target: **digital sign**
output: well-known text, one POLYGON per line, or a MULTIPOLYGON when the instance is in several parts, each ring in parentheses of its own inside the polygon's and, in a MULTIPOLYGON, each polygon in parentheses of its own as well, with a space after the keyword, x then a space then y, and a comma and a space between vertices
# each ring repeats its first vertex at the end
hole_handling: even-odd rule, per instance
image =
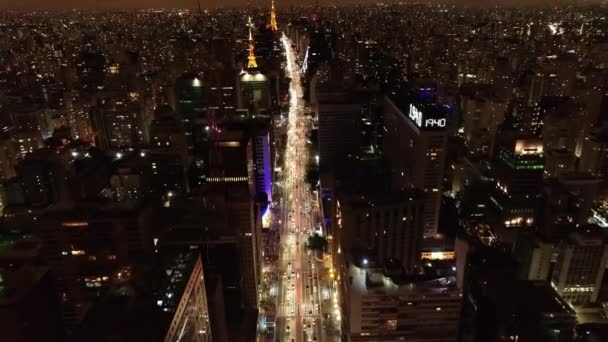
POLYGON ((447 123, 446 118, 424 118, 423 112, 417 108, 414 104, 410 104, 409 111, 409 116, 412 121, 420 128, 442 128, 446 127, 447 123))

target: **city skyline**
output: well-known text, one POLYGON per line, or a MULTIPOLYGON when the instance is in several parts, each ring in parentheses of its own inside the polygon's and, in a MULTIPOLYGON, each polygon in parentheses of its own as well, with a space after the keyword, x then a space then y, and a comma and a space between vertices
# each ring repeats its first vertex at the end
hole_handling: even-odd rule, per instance
POLYGON ((481 6, 407 2, 328 5, 320 0, 291 7, 290 2, 232 0, 234 7, 203 10, 215 4, 194 1, 142 0, 57 1, 41 5, 41 0, 3 1, 0 6, 19 5, 23 10, 0 10, 0 328, 3 342, 149 341, 154 342, 608 342, 608 3, 560 4, 477 2, 481 6), (188 9, 133 9, 171 5, 188 9))
MULTIPOLYGON (((0 4, 0 9, 43 10, 95 9, 153 9, 157 8, 170 9, 197 9, 198 5, 197 0, 55 0, 51 1, 39 0, 3 0, 0 4)), ((497 0, 489 1, 449 0, 437 0, 420 2, 416 1, 394 1, 384 2, 388 4, 409 3, 414 4, 418 3, 429 4, 454 5, 466 7, 525 6, 552 6, 568 4, 575 5, 602 4, 604 0, 561 0, 557 2, 552 0, 497 0)), ((226 1, 206 0, 200 2, 201 9, 252 7, 260 8, 268 6, 269 1, 253 0, 232 0, 226 1)), ((344 6, 360 4, 374 4, 367 0, 349 0, 339 1, 321 0, 306 2, 305 3, 291 0, 285 0, 280 2, 279 6, 313 7, 318 5, 325 6, 343 5, 344 6)))

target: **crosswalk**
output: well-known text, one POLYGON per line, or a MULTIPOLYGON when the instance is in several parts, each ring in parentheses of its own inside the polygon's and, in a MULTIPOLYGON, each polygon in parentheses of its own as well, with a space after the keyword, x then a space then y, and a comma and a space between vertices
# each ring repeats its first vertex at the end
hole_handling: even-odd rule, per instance
POLYGON ((288 304, 284 303, 279 305, 277 313, 278 318, 279 317, 295 317, 295 305, 293 304, 288 304))

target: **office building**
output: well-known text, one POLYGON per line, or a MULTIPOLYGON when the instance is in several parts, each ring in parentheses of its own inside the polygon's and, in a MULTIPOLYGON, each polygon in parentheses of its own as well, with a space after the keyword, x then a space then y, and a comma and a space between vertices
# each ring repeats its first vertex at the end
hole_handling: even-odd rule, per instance
POLYGON ((403 340, 444 342, 453 341, 458 332, 462 295, 453 276, 436 277, 390 275, 385 270, 351 264, 344 278, 343 284, 343 337, 349 341, 398 341, 403 340))
POLYGON ((565 238, 579 226, 587 223, 592 211, 593 203, 599 191, 602 180, 600 177, 584 173, 570 172, 572 173, 563 174, 556 179, 545 182, 544 189, 544 207, 542 220, 543 224, 539 226, 539 233, 546 239, 553 241, 559 241, 565 238))
POLYGON ((92 113, 93 121, 93 129, 96 133, 95 145, 103 149, 114 148, 134 148, 144 143, 144 132, 142 114, 138 103, 129 97, 125 96, 108 96, 101 99, 94 108, 92 113))
MULTIPOLYGON (((261 129, 253 132, 252 131, 254 167, 255 187, 256 194, 265 194, 268 202, 272 202, 272 179, 273 171, 271 161, 271 149, 270 134, 267 129, 261 129)), ((268 128, 269 124, 265 127, 268 128)))
POLYGON ((83 321, 72 334, 70 340, 77 341, 108 340, 125 341, 129 340, 203 342, 218 341, 213 337, 205 285, 207 277, 202 264, 198 250, 191 249, 186 251, 165 254, 161 253, 155 255, 154 259, 159 268, 146 272, 145 276, 140 273, 143 268, 124 268, 108 280, 110 290, 91 307, 83 321))
POLYGON ((237 96, 238 108, 241 110, 254 112, 267 110, 271 109, 270 84, 268 79, 265 75, 254 69, 249 69, 239 75, 237 96))
POLYGON ((551 284, 564 299, 574 306, 582 306, 586 304, 593 303, 597 301, 598 296, 608 259, 608 247, 600 229, 596 226, 586 226, 573 233, 565 240, 560 243, 558 247, 558 257, 552 277, 551 284))
POLYGON ((47 149, 43 149, 31 154, 25 159, 20 161, 17 167, 18 179, 22 187, 27 205, 35 207, 44 207, 53 203, 67 196, 67 192, 65 179, 66 175, 66 170, 61 163, 56 153, 47 149))
POLYGON ((554 243, 546 241, 532 233, 524 233, 519 234, 513 249, 513 256, 519 263, 519 278, 525 280, 529 280, 548 281, 552 272, 551 265, 554 255, 554 243))
POLYGON ((318 120, 318 126, 319 162, 322 168, 330 170, 337 167, 348 158, 352 158, 359 155, 361 147, 361 121, 363 108, 359 101, 344 92, 331 92, 319 94, 319 102, 316 108, 318 120))
POLYGON ((431 104, 419 102, 416 96, 411 94, 407 96, 393 98, 385 97, 384 102, 384 128, 386 132, 384 138, 384 153, 391 167, 391 178, 393 186, 398 189, 416 188, 424 191, 425 196, 423 220, 424 224, 425 237, 432 236, 437 233, 444 171, 445 165, 447 137, 447 121, 445 113, 441 107, 431 104))
POLYGON ((156 303, 162 310, 172 316, 162 341, 167 342, 177 341, 208 342, 213 341, 210 323, 203 267, 200 256, 192 251, 176 255, 165 268, 167 277, 158 292, 156 303))
POLYGON ((366 251, 371 259, 383 262, 390 260, 398 260, 407 272, 412 272, 419 263, 423 231, 423 207, 424 199, 422 194, 415 191, 405 192, 395 192, 371 194, 339 192, 336 207, 337 226, 333 230, 333 237, 338 243, 338 254, 352 255, 354 251, 366 251))
POLYGON ((216 137, 210 142, 209 155, 209 167, 205 190, 206 202, 209 209, 227 218, 238 237, 240 252, 239 260, 242 272, 242 278, 241 289, 244 293, 244 304, 249 307, 257 306, 259 277, 261 272, 261 225, 256 224, 255 196, 255 182, 252 138, 248 132, 238 127, 224 126, 216 137))
POLYGON ((499 221, 507 228, 517 228, 534 226, 537 217, 539 202, 542 192, 542 184, 544 164, 542 141, 536 138, 520 135, 514 131, 503 131, 498 143, 494 163, 496 186, 491 195, 490 200, 499 213, 499 221))
POLYGON ((207 101, 205 87, 202 80, 197 76, 193 74, 184 74, 176 80, 175 87, 175 91, 176 105, 175 110, 178 119, 181 123, 187 135, 192 134, 192 128, 198 118, 204 115, 207 108, 207 101))
POLYGON ((482 89, 486 91, 473 89, 471 95, 464 97, 462 102, 463 114, 464 141, 469 153, 474 156, 491 156, 494 150, 494 146, 496 138, 497 129, 504 119, 506 108, 506 103, 495 96, 491 93, 491 89, 482 89))

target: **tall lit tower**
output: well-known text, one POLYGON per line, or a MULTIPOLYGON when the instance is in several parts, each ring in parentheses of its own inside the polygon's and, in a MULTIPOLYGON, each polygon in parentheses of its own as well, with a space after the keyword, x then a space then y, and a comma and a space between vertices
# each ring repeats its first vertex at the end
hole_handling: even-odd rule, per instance
POLYGON ((251 17, 248 18, 249 32, 249 51, 247 69, 254 69, 258 67, 257 64, 255 55, 254 50, 254 42, 252 32, 252 24, 251 17))
POLYGON ((278 30, 277 26, 276 17, 276 13, 274 3, 274 1, 272 1, 271 6, 271 12, 270 23, 270 27, 272 31, 276 31, 278 30))

